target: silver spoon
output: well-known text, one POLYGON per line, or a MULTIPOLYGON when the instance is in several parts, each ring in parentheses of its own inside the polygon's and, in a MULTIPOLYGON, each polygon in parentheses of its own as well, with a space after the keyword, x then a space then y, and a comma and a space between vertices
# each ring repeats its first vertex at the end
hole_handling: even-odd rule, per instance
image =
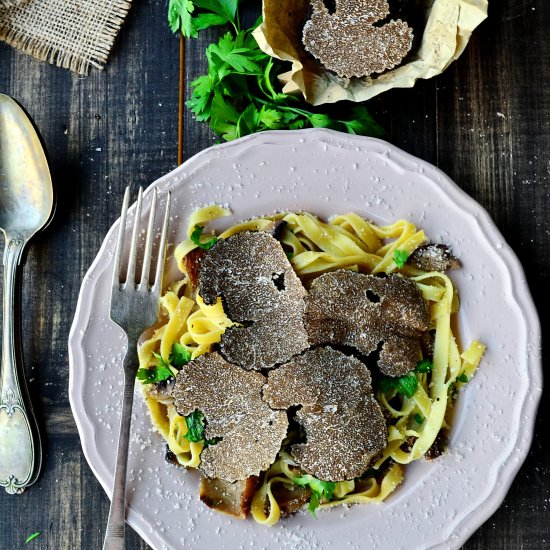
POLYGON ((52 182, 46 158, 40 141, 34 127, 25 113, 14 100, 0 93, 0 229, 4 234, 5 240, 4 259, 2 347, 0 386, 0 484, 9 494, 17 494, 36 481, 41 467, 42 453, 37 423, 26 395, 26 384, 21 361, 14 317, 16 305, 16 277, 24 249, 29 240, 48 223, 53 213, 54 201, 52 182), (18 374, 22 377, 21 385, 18 374))

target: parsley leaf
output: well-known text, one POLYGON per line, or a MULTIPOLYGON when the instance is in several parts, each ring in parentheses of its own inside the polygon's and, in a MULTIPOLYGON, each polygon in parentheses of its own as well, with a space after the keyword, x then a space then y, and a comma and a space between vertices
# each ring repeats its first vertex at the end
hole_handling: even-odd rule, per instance
POLYGON ((36 532, 30 535, 29 535, 25 541, 25 543, 29 543, 30 542, 36 538, 41 535, 41 532, 36 532))
POLYGON ((137 379, 143 382, 143 384, 151 384, 167 380, 173 376, 173 375, 170 369, 165 367, 157 366, 158 367, 142 368, 138 369, 137 374, 137 379))
POLYGON ((194 229, 191 235, 191 239, 193 243, 203 250, 207 250, 211 249, 218 240, 214 235, 212 238, 207 241, 203 242, 201 241, 201 237, 205 227, 199 225, 195 225, 194 229))
POLYGON ((308 474, 298 477, 293 479, 294 483, 303 487, 309 487, 312 492, 308 508, 315 518, 315 511, 319 505, 321 498, 323 498, 327 501, 331 501, 337 483, 320 480, 308 474))
POLYGON ((171 30, 175 33, 181 31, 184 37, 191 38, 196 38, 199 31, 215 26, 219 26, 227 24, 231 24, 237 32, 239 26, 237 10, 239 0, 169 0, 168 13, 168 22, 171 30))
POLYGON ((414 370, 414 372, 421 373, 427 373, 432 371, 433 367, 433 365, 431 361, 427 359, 421 359, 417 364, 414 370))
POLYGON ((463 373, 457 377, 456 380, 462 383, 466 383, 469 381, 468 376, 464 373, 463 373))
POLYGON ((313 492, 312 492, 308 506, 308 508, 311 514, 315 517, 316 517, 316 509, 318 508, 320 501, 319 495, 317 493, 313 492))
POLYGON ((415 393, 418 386, 418 379, 412 371, 407 374, 400 377, 382 377, 379 381, 379 390, 386 394, 394 390, 410 399, 415 393))
POLYGON ((414 416, 415 421, 419 424, 422 424, 424 422, 424 418, 419 414, 417 412, 414 416))
POLYGON ((409 257, 409 254, 405 251, 397 249, 394 251, 393 260, 394 262, 399 269, 403 268, 409 257))
POLYGON ((160 354, 153 352, 154 357, 158 359, 159 365, 154 367, 142 368, 138 369, 136 377, 145 384, 151 384, 167 380, 174 377, 174 375, 169 364, 164 360, 160 354))
POLYGON ((169 357, 169 363, 174 367, 178 369, 182 368, 184 364, 188 363, 191 359, 191 353, 185 347, 178 343, 174 343, 172 347, 171 353, 169 357))
POLYGON ((186 422, 188 430, 187 434, 183 436, 191 442, 198 442, 204 440, 204 433, 205 427, 204 420, 204 416, 202 412, 198 410, 194 410, 190 415, 186 417, 186 422))

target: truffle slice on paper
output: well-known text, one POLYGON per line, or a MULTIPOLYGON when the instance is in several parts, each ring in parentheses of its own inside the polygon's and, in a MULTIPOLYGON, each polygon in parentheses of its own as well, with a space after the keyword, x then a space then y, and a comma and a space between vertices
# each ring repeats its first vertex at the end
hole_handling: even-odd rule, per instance
POLYGON ((323 347, 308 351, 269 373, 267 386, 264 390, 264 398, 273 408, 282 409, 297 406, 296 420, 305 430, 306 442, 291 446, 291 453, 302 470, 322 480, 331 481, 349 480, 362 475, 387 445, 387 426, 380 406, 373 395, 370 372, 361 361, 328 347, 323 347))
POLYGON ((341 77, 364 77, 376 73, 381 73, 398 65, 411 49, 413 38, 412 29, 402 20, 392 20, 378 26, 373 25, 384 19, 389 13, 389 5, 387 0, 336 0, 336 9, 334 13, 330 13, 323 0, 312 0, 312 15, 304 26, 302 39, 305 49, 322 63, 324 67, 334 72, 341 77))

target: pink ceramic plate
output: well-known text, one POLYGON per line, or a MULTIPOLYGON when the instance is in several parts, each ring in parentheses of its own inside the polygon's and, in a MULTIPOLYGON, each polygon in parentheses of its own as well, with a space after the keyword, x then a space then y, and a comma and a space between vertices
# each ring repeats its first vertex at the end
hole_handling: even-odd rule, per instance
MULTIPOLYGON (((316 519, 301 513, 270 528, 216 514, 198 502, 197 476, 164 462, 164 444, 151 425, 141 398, 137 395, 129 462, 128 521, 153 548, 220 549, 259 548, 285 549, 342 548, 412 549, 419 548, 457 548, 494 512, 503 499, 530 446, 538 401, 541 394, 540 327, 520 264, 485 211, 436 168, 380 140, 345 135, 325 130, 309 130, 293 132, 266 132, 206 150, 151 185, 144 197, 156 186, 161 196, 170 189, 173 199, 172 243, 181 240, 191 211, 213 202, 230 206, 235 215, 219 224, 279 210, 306 210, 324 217, 354 211, 382 223, 405 217, 424 229, 432 241, 448 243, 463 262, 463 270, 451 273, 461 296, 459 327, 463 344, 477 337, 489 347, 478 373, 459 398, 449 451, 433 462, 423 461, 409 466, 404 484, 383 504, 321 511, 316 519)), ((122 382, 121 359, 126 341, 119 328, 109 320, 109 299, 117 223, 109 232, 98 255, 84 279, 69 342, 70 360, 70 398, 86 458, 105 490, 111 494, 122 382)), ((172 265, 168 277, 177 276, 172 265)))

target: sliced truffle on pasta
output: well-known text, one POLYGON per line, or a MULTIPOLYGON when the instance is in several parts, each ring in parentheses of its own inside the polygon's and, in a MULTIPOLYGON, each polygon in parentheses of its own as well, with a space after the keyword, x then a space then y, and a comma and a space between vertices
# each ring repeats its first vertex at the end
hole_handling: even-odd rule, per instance
POLYGON ((247 369, 258 370, 282 363, 308 347, 308 340, 304 325, 305 297, 306 291, 289 262, 279 242, 270 234, 263 232, 243 232, 219 241, 202 259, 199 274, 199 292, 206 304, 214 304, 218 296, 222 298, 225 313, 233 322, 241 324, 226 331, 221 337, 220 352, 229 361, 247 369))
POLYGON ((383 374, 390 376, 402 376, 415 367, 420 355, 420 346, 419 339, 423 331, 429 330, 429 314, 427 305, 415 283, 409 279, 396 275, 384 278, 344 270, 340 270, 322 275, 313 281, 306 302, 306 328, 312 345, 327 344, 351 346, 366 356, 376 351, 381 344, 378 366, 383 374))
POLYGON ((407 264, 426 271, 438 271, 443 272, 449 269, 461 269, 461 262, 453 254, 451 250, 447 245, 441 244, 432 244, 434 243, 421 246, 416 249, 407 260, 407 264))
POLYGON ((264 390, 264 398, 274 409, 286 409, 299 405, 295 420, 305 429, 306 442, 291 446, 291 454, 302 470, 322 480, 329 481, 349 480, 362 475, 387 445, 387 427, 381 408, 374 396, 371 385, 371 376, 367 367, 358 359, 328 347, 323 347, 308 351, 269 373, 267 386, 264 390))
POLYGON ((204 414, 206 426, 204 436, 206 441, 215 441, 215 444, 205 447, 201 454, 200 468, 209 478, 218 478, 231 482, 240 481, 252 476, 257 476, 263 471, 267 470, 275 460, 287 432, 288 422, 286 412, 272 410, 262 398, 261 391, 267 379, 261 374, 256 372, 248 372, 239 367, 227 362, 219 353, 210 353, 201 356, 184 366, 177 376, 173 393, 176 409, 180 415, 187 416, 197 410, 204 414))

